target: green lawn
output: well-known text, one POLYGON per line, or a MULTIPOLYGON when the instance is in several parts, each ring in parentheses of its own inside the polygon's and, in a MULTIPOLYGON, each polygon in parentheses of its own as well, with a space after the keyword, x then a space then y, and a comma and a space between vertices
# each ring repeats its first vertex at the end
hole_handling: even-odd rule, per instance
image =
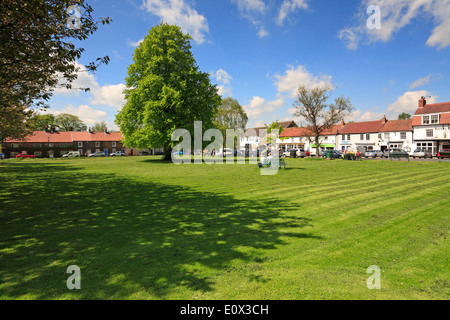
POLYGON ((288 159, 289 167, 274 176, 262 176, 256 165, 177 165, 162 162, 150 157, 133 158, 0 161, 0 299, 337 299, 450 299, 450 274, 449 269, 450 163, 425 162, 316 160, 288 159), (70 264, 81 267, 81 290, 67 290, 67 268, 70 264), (381 267, 381 290, 369 290, 365 284, 369 276, 366 271, 371 264, 381 267))

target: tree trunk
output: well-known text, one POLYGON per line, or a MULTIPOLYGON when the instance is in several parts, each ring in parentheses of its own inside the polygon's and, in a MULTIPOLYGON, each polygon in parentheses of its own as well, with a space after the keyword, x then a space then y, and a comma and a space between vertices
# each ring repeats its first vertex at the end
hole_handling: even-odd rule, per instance
POLYGON ((166 161, 172 161, 172 148, 166 147, 164 148, 165 152, 164 150, 164 156, 163 160, 166 161))
POLYGON ((320 158, 320 142, 319 137, 318 139, 316 134, 315 144, 316 142, 316 158, 320 158))

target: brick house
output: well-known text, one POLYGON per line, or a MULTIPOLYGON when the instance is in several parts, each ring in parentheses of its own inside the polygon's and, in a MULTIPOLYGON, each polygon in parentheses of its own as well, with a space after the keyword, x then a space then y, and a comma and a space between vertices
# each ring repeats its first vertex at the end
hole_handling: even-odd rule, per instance
POLYGON ((387 149, 387 145, 385 146, 382 145, 381 134, 382 129, 388 121, 385 116, 383 119, 377 121, 357 122, 349 123, 344 126, 339 132, 339 144, 341 150, 360 150, 362 149, 366 151, 375 150, 380 150, 387 149))
POLYGON ((391 149, 402 149, 411 154, 415 149, 413 143, 413 138, 412 119, 408 119, 406 120, 391 120, 385 123, 384 127, 380 130, 381 138, 381 143, 382 149, 388 148, 391 149))
POLYGON ((450 102, 432 104, 428 104, 424 96, 419 101, 419 106, 412 119, 412 124, 414 135, 414 144, 416 149, 425 149, 432 153, 435 157, 440 149, 450 149, 450 102))
POLYGON ((5 156, 13 158, 20 153, 26 153, 37 157, 48 158, 57 158, 71 151, 79 151, 81 155, 85 155, 96 152, 103 152, 108 155, 115 152, 124 150, 121 133, 99 132, 59 132, 52 129, 47 131, 36 131, 23 140, 6 139, 3 144, 3 152, 5 156))

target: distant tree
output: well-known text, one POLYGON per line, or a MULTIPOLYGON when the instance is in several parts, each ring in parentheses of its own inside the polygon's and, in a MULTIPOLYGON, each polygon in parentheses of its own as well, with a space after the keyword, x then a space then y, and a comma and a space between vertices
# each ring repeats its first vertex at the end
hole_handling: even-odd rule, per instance
POLYGON ((152 28, 141 44, 136 48, 133 58, 134 63, 129 66, 125 94, 126 103, 116 117, 116 122, 123 134, 125 144, 139 148, 156 147, 165 147, 165 160, 170 160, 173 148, 178 142, 172 140, 172 134, 177 129, 187 129, 194 138, 194 121, 202 121, 204 130, 212 128, 214 117, 221 102, 216 85, 211 85, 209 74, 200 71, 191 51, 190 36, 183 34, 180 27, 162 23, 152 28))
POLYGON ((31 130, 27 127, 27 122, 32 119, 33 115, 33 111, 21 106, 11 107, 13 106, 0 106, 0 145, 8 138, 23 139, 31 133, 31 130))
POLYGON ((94 133, 95 132, 104 132, 107 127, 107 123, 104 121, 96 123, 91 127, 91 129, 94 133))
POLYGON ((231 129, 237 130, 240 129, 245 130, 248 120, 247 114, 243 108, 236 99, 229 97, 224 99, 218 109, 214 119, 214 123, 215 127, 221 131, 224 138, 224 145, 226 145, 226 130, 231 129))
POLYGON ((41 131, 45 130, 46 126, 50 125, 54 125, 56 121, 55 116, 52 114, 35 114, 28 122, 28 127, 30 130, 37 131, 41 131))
POLYGON ((306 122, 306 130, 310 132, 310 139, 314 140, 316 147, 316 156, 320 157, 320 135, 333 126, 343 121, 346 115, 348 115, 353 109, 350 101, 348 98, 340 97, 336 98, 334 103, 327 103, 332 89, 328 87, 317 87, 310 89, 300 84, 298 91, 297 99, 294 104, 295 110, 295 116, 302 117, 306 122))
POLYGON ((404 113, 402 113, 398 116, 398 120, 403 120, 410 119, 412 118, 411 114, 403 112, 404 113))
MULTIPOLYGON (((84 52, 84 48, 77 48, 74 44, 86 39, 96 31, 99 24, 110 24, 111 18, 101 18, 97 22, 92 15, 94 9, 84 0, 7 0, 0 2, 0 124, 2 135, 6 132, 12 138, 19 138, 30 133, 25 130, 24 123, 33 117, 27 110, 33 107, 47 107, 46 103, 52 95, 54 88, 60 86, 72 89, 71 83, 77 78, 77 70, 75 63, 84 52)), ((101 63, 108 63, 110 59, 106 56, 86 65, 87 71, 95 71, 101 63)), ((85 90, 89 88, 79 88, 85 90)))
POLYGON ((77 116, 69 114, 63 113, 65 114, 60 114, 55 117, 55 124, 60 130, 65 131, 84 131, 88 128, 87 127, 77 116))

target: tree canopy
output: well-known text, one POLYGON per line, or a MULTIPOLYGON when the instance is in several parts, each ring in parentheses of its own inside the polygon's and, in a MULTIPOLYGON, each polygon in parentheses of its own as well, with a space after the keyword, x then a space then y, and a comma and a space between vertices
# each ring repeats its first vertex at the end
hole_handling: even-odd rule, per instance
POLYGON ((245 130, 248 120, 247 114, 243 108, 236 99, 229 97, 222 100, 222 104, 220 105, 214 118, 214 123, 215 127, 221 131, 224 138, 224 146, 226 142, 226 130, 231 129, 237 130, 240 129, 245 130))
MULTIPOLYGON (((54 87, 61 86, 71 89, 71 84, 77 77, 77 69, 74 64, 81 56, 85 49, 74 46, 73 41, 84 41, 97 30, 99 24, 107 24, 111 23, 111 18, 100 18, 99 22, 92 17, 93 9, 85 0, 9 0, 0 2, 0 109, 6 109, 0 112, 0 127, 8 125, 7 136, 18 138, 27 134, 24 122, 33 117, 32 113, 28 112, 30 107, 44 107, 52 95, 54 87)), ((108 63, 109 59, 107 56, 90 63, 85 67, 89 71, 95 71, 101 63, 108 63)), ((79 88, 85 90, 89 88, 79 88)))
POLYGON ((300 117, 306 121, 306 127, 309 132, 309 139, 314 140, 316 147, 316 154, 319 158, 320 139, 320 135, 333 126, 343 121, 345 117, 353 110, 350 100, 348 98, 340 97, 335 98, 334 103, 327 103, 327 102, 331 95, 332 89, 328 87, 324 87, 318 86, 310 89, 305 86, 299 85, 297 98, 294 104, 295 110, 294 116, 300 117))
POLYGON ((138 148, 157 147, 164 147, 166 151, 165 159, 170 159, 172 148, 178 143, 172 141, 172 133, 177 129, 187 129, 194 137, 194 121, 203 121, 203 130, 212 128, 214 117, 221 102, 216 85, 211 85, 209 74, 200 71, 192 54, 190 42, 192 38, 188 35, 184 34, 179 27, 162 23, 152 28, 144 40, 135 50, 132 63, 129 67, 125 93, 126 104, 116 117, 116 123, 120 127, 124 137, 124 144, 138 148))
POLYGON ((55 117, 54 125, 63 131, 86 131, 87 127, 79 117, 71 114, 63 113, 64 114, 60 114, 55 117))
POLYGON ((398 116, 398 120, 405 120, 410 119, 412 118, 411 114, 404 112, 402 113, 398 116))

